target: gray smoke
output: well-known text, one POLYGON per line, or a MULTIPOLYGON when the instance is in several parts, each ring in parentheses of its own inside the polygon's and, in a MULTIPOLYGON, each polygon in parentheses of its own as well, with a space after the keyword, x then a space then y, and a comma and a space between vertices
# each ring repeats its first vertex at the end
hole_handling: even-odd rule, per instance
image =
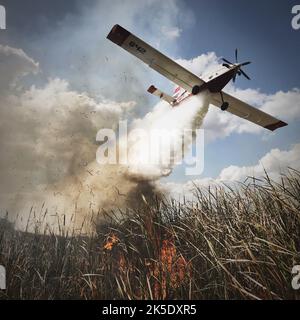
MULTIPOLYGON (((117 129, 119 119, 135 119, 138 115, 141 125, 156 126, 154 117, 149 123, 149 117, 144 117, 145 110, 151 108, 145 94, 146 86, 152 83, 167 84, 159 77, 134 60, 127 54, 104 38, 115 23, 121 24, 163 51, 176 52, 176 44, 173 40, 179 36, 181 31, 178 25, 184 27, 188 10, 182 10, 176 0, 168 0, 162 3, 158 0, 122 2, 105 0, 89 6, 82 4, 77 15, 67 15, 56 24, 49 25, 41 23, 42 36, 36 36, 24 39, 14 34, 12 43, 20 43, 31 51, 39 54, 39 63, 29 56, 21 49, 0 45, 0 145, 1 149, 0 164, 0 214, 5 215, 8 211, 9 219, 17 221, 16 226, 23 229, 29 216, 34 220, 46 214, 45 222, 54 225, 63 217, 64 223, 79 227, 84 219, 88 219, 103 208, 107 210, 134 204, 135 198, 141 201, 138 193, 151 196, 159 194, 160 190, 156 187, 155 180, 159 179, 163 170, 159 166, 156 176, 146 172, 137 180, 128 166, 112 165, 99 166, 95 160, 96 151, 98 147, 95 137, 98 130, 102 128, 117 129), (140 19, 141 14, 146 11, 147 15, 140 19)), ((161 112, 170 112, 169 106, 163 105, 161 112)), ((167 175, 171 173, 173 165, 168 165, 167 175)), ((155 107, 150 114, 155 115, 159 107, 155 107)))
MULTIPOLYGON (((59 79, 51 79, 42 87, 33 86, 25 90, 21 87, 18 87, 20 78, 29 73, 38 73, 38 65, 21 50, 0 45, 0 59, 5 62, 0 64, 1 84, 0 113, 0 144, 1 148, 0 167, 0 188, 2 212, 7 210, 12 218, 18 214, 22 216, 29 211, 31 206, 41 205, 45 200, 55 212, 57 204, 65 203, 63 210, 70 208, 70 203, 74 207, 77 199, 82 192, 82 188, 89 188, 83 184, 86 179, 85 174, 92 176, 90 165, 95 160, 95 151, 97 147, 95 137, 98 130, 103 127, 115 129, 120 119, 127 116, 135 105, 134 102, 97 101, 84 92, 80 93, 70 89, 69 85, 66 81, 59 79), (66 194, 60 199, 63 190, 66 194)), ((103 170, 101 177, 105 180, 105 175, 109 174, 109 170, 103 170)))
MULTIPOLYGON (((39 71, 39 66, 21 50, 0 46, 0 58, 9 60, 9 64, 1 64, 2 71, 8 75, 7 80, 3 85, 6 90, 2 92, 0 103, 0 144, 1 148, 0 171, 1 213, 8 211, 11 220, 16 220, 17 228, 24 228, 30 214, 31 228, 44 214, 48 214, 44 222, 55 228, 63 216, 64 224, 78 228, 85 219, 89 219, 103 209, 108 210, 134 204, 135 194, 137 203, 143 194, 151 196, 161 193, 155 185, 155 180, 172 172, 173 163, 159 164, 145 168, 136 161, 136 157, 143 153, 143 149, 139 148, 132 141, 128 146, 128 152, 134 151, 129 165, 99 165, 95 160, 97 145, 95 140, 97 131, 102 128, 117 129, 119 120, 131 117, 136 103, 131 101, 124 102, 98 101, 92 98, 85 92, 80 93, 71 89, 67 81, 59 79, 51 79, 42 87, 32 86, 26 89, 18 87, 20 78, 39 71)), ((133 122, 132 128, 142 128, 147 130, 160 129, 163 124, 167 130, 180 129, 200 126, 207 109, 204 97, 193 97, 179 108, 172 108, 164 103, 159 103, 144 117, 133 122)), ((172 142, 178 149, 180 137, 175 135, 172 142)))

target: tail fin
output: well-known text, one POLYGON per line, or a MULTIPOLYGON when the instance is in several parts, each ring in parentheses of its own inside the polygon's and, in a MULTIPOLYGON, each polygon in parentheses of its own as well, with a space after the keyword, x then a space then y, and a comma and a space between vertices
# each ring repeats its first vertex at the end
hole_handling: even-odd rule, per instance
POLYGON ((167 102, 172 106, 176 103, 176 99, 175 99, 169 95, 156 88, 155 86, 151 85, 148 89, 147 91, 152 94, 167 102))

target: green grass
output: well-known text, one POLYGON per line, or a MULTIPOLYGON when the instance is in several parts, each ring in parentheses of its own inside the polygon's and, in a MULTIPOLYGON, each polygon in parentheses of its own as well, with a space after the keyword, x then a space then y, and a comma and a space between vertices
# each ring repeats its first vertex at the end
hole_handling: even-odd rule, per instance
POLYGON ((293 290, 291 284, 292 277, 291 270, 295 264, 300 264, 300 173, 291 169, 289 174, 283 177, 280 183, 272 182, 267 175, 262 181, 250 179, 234 190, 227 186, 207 189, 195 187, 194 191, 197 201, 180 203, 152 197, 148 199, 137 194, 139 206, 115 212, 100 212, 106 216, 106 223, 97 225, 95 234, 89 237, 82 235, 67 235, 64 231, 59 235, 21 232, 14 230, 10 224, 4 220, 0 223, 0 263, 7 268, 7 291, 0 291, 0 299, 181 299, 299 299, 300 291, 293 290))

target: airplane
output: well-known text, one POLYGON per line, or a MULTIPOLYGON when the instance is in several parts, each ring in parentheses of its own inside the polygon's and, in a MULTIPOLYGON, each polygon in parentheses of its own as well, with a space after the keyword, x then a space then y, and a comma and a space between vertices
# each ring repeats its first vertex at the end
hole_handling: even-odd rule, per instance
POLYGON ((237 76, 243 76, 249 80, 249 76, 241 69, 252 62, 238 63, 238 50, 235 51, 235 64, 223 58, 223 65, 216 71, 201 78, 186 69, 151 46, 116 23, 107 36, 107 38, 147 64, 150 67, 164 76, 177 85, 173 95, 171 96, 158 89, 153 84, 148 88, 148 92, 169 103, 172 107, 179 106, 182 101, 193 95, 196 95, 207 90, 211 93, 211 98, 210 103, 218 107, 223 111, 227 111, 237 116, 245 119, 260 126, 273 131, 288 124, 246 103, 222 91, 225 86, 232 80, 235 82, 237 76))

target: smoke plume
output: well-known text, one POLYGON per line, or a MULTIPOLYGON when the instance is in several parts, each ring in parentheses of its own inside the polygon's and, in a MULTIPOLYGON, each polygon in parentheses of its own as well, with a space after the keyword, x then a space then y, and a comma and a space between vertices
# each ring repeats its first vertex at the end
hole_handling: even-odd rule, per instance
MULTIPOLYGON (((182 146, 182 133, 184 129, 193 129, 200 126, 209 106, 204 96, 192 97, 177 108, 172 108, 164 102, 159 102, 144 118, 132 119, 132 112, 136 105, 134 101, 117 102, 92 98, 85 92, 78 92, 71 89, 67 81, 60 79, 51 79, 43 86, 22 87, 20 79, 30 73, 39 73, 39 65, 21 50, 0 46, 1 58, 8 60, 10 64, 1 64, 0 68, 7 68, 1 71, 7 74, 6 82, 2 84, 0 116, 0 144, 1 148, 0 169, 1 214, 7 212, 10 220, 15 221, 18 228, 33 228, 36 220, 43 218, 43 223, 53 227, 61 224, 75 227, 79 229, 83 222, 106 210, 125 207, 141 200, 141 195, 152 195, 160 192, 155 183, 160 177, 170 174, 175 164, 174 159, 182 146), (129 133, 142 127, 146 132, 164 129, 165 134, 172 133, 169 138, 173 146, 173 158, 168 162, 159 162, 149 165, 138 162, 149 146, 149 141, 133 141, 129 139, 127 144, 129 165, 110 164, 100 165, 95 161, 97 147, 96 134, 99 129, 106 128, 117 130, 119 121, 130 118, 132 122, 129 133), (27 224, 28 218, 32 224, 27 224)), ((168 150, 163 144, 155 156, 165 158, 168 150)), ((118 143, 122 149, 123 136, 118 143)), ((184 148, 189 148, 192 142, 190 140, 184 148)))

